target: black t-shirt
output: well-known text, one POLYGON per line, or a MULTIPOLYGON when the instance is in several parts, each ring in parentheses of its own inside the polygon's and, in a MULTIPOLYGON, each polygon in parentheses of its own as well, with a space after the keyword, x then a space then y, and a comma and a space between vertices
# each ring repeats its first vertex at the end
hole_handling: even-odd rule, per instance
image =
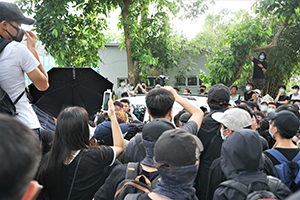
POLYGON ((254 64, 254 69, 253 76, 252 78, 254 79, 265 78, 264 74, 262 70, 263 69, 259 67, 258 64, 262 64, 263 66, 263 68, 267 69, 267 62, 265 61, 260 62, 262 61, 260 61, 256 58, 255 57, 252 61, 254 64))
MULTIPOLYGON (((72 190, 70 199, 75 200, 92 199, 96 191, 104 184, 105 180, 108 175, 108 167, 114 160, 115 154, 112 148, 104 146, 94 147, 88 150, 81 151, 71 163, 67 165, 64 165, 63 169, 65 176, 62 183, 62 199, 67 199, 72 181, 73 179, 75 170, 80 157, 82 156, 81 163, 80 161, 75 179, 74 185, 72 190)), ((38 180, 40 184, 44 185, 42 180, 38 180)), ((43 199, 43 195, 40 195, 39 199, 43 199)), ((53 199, 59 199, 58 195, 57 197, 53 197, 53 199)), ((53 191, 54 196, 58 192, 53 191)))
MULTIPOLYGON (((280 95, 278 101, 284 101, 289 100, 289 97, 285 95, 280 95)), ((284 105, 278 102, 276 104, 277 107, 281 105, 284 105)), ((277 96, 276 94, 273 99, 274 99, 274 101, 277 96)))
POLYGON ((249 101, 252 97, 252 95, 255 93, 252 91, 248 94, 246 91, 244 94, 244 99, 245 101, 249 101))
POLYGON ((206 199, 206 195, 208 184, 208 177, 209 169, 213 161, 221 155, 221 148, 223 141, 220 134, 221 124, 213 119, 210 114, 209 116, 204 117, 202 124, 197 135, 202 142, 204 149, 200 157, 200 163, 198 173, 196 178, 195 183, 196 194, 199 200, 203 200, 206 199))
MULTIPOLYGON (((297 155, 300 150, 300 149, 296 148, 274 148, 276 149, 288 159, 286 160, 292 161, 295 156, 297 155)), ((280 162, 270 154, 268 152, 264 152, 270 159, 274 165, 274 166, 280 164, 280 162)))

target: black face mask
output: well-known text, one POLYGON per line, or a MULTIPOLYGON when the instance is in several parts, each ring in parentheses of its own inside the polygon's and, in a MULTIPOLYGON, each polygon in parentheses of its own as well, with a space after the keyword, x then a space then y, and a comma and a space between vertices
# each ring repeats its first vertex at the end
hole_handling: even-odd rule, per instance
POLYGON ((200 93, 203 93, 205 90, 204 89, 200 89, 200 93))
POLYGON ((145 89, 146 88, 145 85, 142 85, 142 88, 145 89))
POLYGON ((21 42, 24 36, 23 30, 19 28, 8 22, 17 32, 17 35, 16 36, 12 36, 7 30, 5 30, 10 36, 14 41, 21 42))

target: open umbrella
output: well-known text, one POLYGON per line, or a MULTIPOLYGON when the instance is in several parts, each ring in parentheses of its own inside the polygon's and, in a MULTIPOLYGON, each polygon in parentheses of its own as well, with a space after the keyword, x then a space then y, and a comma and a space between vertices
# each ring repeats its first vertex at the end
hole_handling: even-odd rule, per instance
POLYGON ((33 84, 29 85, 30 93, 33 99, 32 103, 42 110, 54 117, 57 117, 60 112, 65 108, 69 106, 79 106, 85 108, 90 115, 95 114, 101 107, 103 99, 103 93, 108 89, 112 89, 113 84, 102 76, 90 68, 53 68, 48 71, 49 81, 49 88, 45 91, 39 91, 33 84))

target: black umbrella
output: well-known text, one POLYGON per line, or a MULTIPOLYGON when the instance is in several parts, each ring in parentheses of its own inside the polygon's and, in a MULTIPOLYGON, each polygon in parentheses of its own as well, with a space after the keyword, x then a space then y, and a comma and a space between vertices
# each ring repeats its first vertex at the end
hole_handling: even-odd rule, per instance
POLYGON ((60 112, 65 108, 69 106, 79 106, 85 108, 90 115, 95 114, 101 107, 103 99, 103 93, 108 89, 112 89, 113 84, 102 76, 90 68, 53 68, 48 71, 49 81, 49 88, 45 91, 39 91, 33 84, 29 85, 30 93, 33 99, 32 103, 42 110, 54 117, 57 117, 60 112))

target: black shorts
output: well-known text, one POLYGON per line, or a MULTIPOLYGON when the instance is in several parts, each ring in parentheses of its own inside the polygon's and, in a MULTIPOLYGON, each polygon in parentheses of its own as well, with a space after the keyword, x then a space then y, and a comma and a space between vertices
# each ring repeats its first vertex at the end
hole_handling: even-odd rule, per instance
POLYGON ((257 89, 263 90, 264 88, 264 78, 259 78, 257 79, 252 79, 252 81, 255 85, 254 88, 257 89))

